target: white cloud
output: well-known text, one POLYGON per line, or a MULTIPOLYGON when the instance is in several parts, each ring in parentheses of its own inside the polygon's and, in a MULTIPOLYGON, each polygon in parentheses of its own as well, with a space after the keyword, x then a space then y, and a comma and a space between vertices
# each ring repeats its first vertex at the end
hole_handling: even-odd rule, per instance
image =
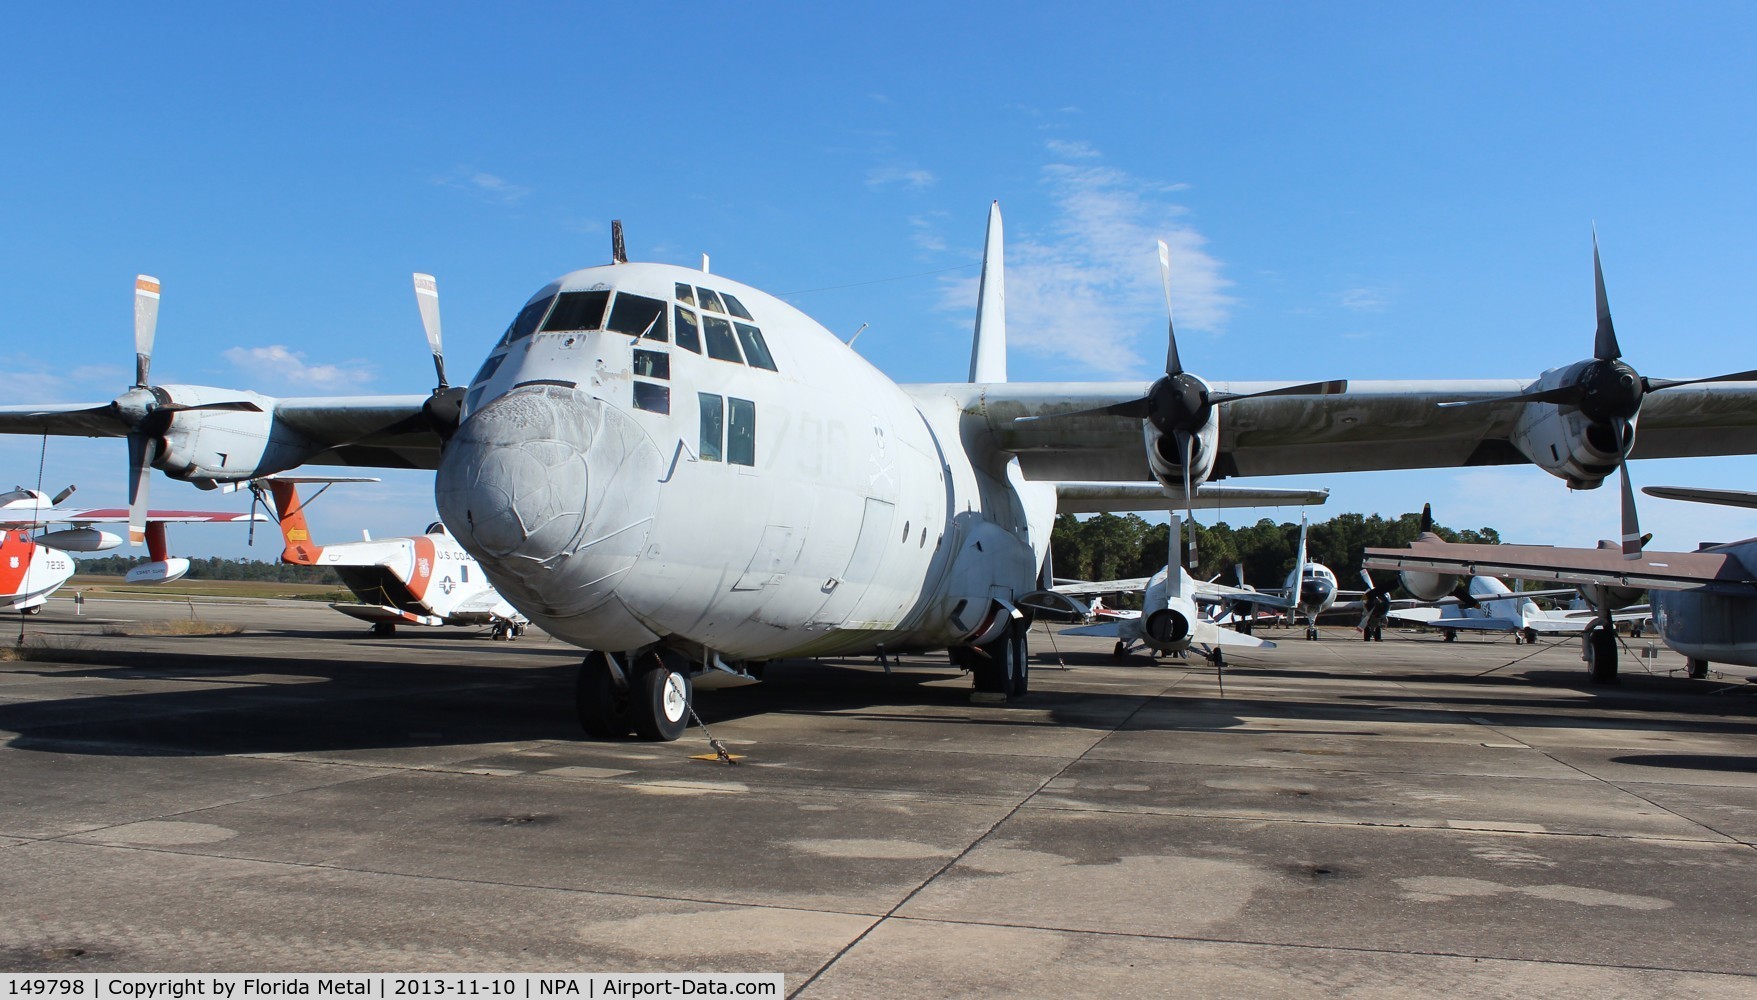
POLYGON ((1337 301, 1343 308, 1357 312, 1383 312, 1389 304, 1389 297, 1385 290, 1365 287, 1358 287, 1341 291, 1337 296, 1337 301))
POLYGON ((896 184, 912 190, 919 190, 933 185, 937 180, 936 176, 930 171, 918 168, 908 168, 896 166, 874 168, 868 172, 866 184, 870 187, 877 189, 896 184))
POLYGON ((1046 141, 1046 146, 1054 155, 1066 159, 1097 159, 1102 155, 1091 145, 1083 141, 1076 141, 1053 139, 1046 141))
POLYGON ((435 179, 435 184, 468 192, 496 204, 515 205, 531 193, 531 189, 513 182, 494 174, 465 167, 460 167, 435 179))
POLYGON ((60 367, 37 356, 17 354, 0 357, 0 366, 8 371, 14 384, 28 389, 28 398, 20 402, 39 403, 109 400, 133 382, 134 372, 116 365, 94 364, 76 364, 69 368, 60 367))
POLYGON ((238 369, 256 378, 274 380, 293 387, 340 391, 357 389, 374 381, 375 373, 370 366, 358 361, 341 364, 306 364, 304 353, 293 351, 282 344, 251 348, 234 347, 223 352, 223 356, 238 369))
MULTIPOLYGON (((1179 333, 1220 331, 1235 300, 1225 292, 1232 283, 1221 275, 1221 263, 1206 251, 1207 238, 1181 218, 1187 210, 1166 197, 1184 186, 1147 182, 1117 169, 1090 162, 1098 155, 1088 144, 1053 141, 1050 152, 1075 155, 1082 163, 1054 162, 1044 167, 1043 178, 1056 211, 1047 237, 1014 234, 1008 239, 1006 279, 1009 348, 1106 377, 1150 378, 1163 367, 1165 310, 1154 242, 1164 239, 1171 251, 1173 306, 1179 333)), ((943 306, 968 314, 975 306, 977 279, 948 280, 943 306)), ((1198 373, 1207 354, 1180 339, 1180 353, 1198 373)))
POLYGON ((911 228, 910 240, 918 248, 927 253, 944 253, 948 248, 948 244, 939 226, 946 213, 941 211, 927 214, 911 216, 907 221, 911 228))

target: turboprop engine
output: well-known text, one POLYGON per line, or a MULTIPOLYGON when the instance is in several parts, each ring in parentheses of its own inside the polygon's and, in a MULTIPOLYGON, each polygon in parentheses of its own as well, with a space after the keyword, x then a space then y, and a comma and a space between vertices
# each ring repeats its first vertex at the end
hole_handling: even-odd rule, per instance
POLYGON ((1404 589, 1416 599, 1424 601, 1436 601, 1453 593, 1458 586, 1459 577, 1453 574, 1444 574, 1407 570, 1402 570, 1400 574, 1400 581, 1404 589))

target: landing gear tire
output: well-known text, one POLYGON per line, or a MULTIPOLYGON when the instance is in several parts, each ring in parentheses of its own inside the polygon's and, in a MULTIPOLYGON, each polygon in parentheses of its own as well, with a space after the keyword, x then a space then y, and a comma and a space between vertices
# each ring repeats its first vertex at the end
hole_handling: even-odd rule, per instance
POLYGON ((33 616, 40 615, 42 610, 42 605, 37 605, 28 608, 22 609, 22 614, 28 616, 33 616))
POLYGON ((631 681, 630 712, 635 732, 643 739, 666 742, 675 741, 685 732, 689 722, 692 685, 688 674, 675 669, 658 655, 649 655, 631 681))
POLYGON ((1456 630, 1450 629, 1442 629, 1443 641, 1450 643, 1450 642, 1456 642, 1457 634, 1456 630))
POLYGON ((380 622, 373 625, 370 630, 370 634, 376 637, 387 637, 394 636, 397 631, 396 624, 389 622, 380 622))
POLYGON ((1126 659, 1127 655, 1127 644, 1119 640, 1113 648, 1113 659, 1120 661, 1126 659))
POLYGON ((1028 688, 1028 662, 1026 642, 1026 625, 1015 619, 1006 628, 999 637, 973 651, 971 668, 974 688, 977 692, 1002 695, 1008 698, 1022 697, 1028 688))
POLYGON ((1248 636, 1252 635, 1252 623, 1248 622, 1239 623, 1236 627, 1236 630, 1239 634, 1248 636))
POLYGON ((1609 685, 1618 683, 1618 647, 1616 634, 1610 629, 1598 627, 1587 632, 1585 637, 1586 653, 1590 679, 1593 684, 1609 685))
POLYGON ((1383 626, 1374 626, 1372 631, 1373 635, 1373 641, 1383 643, 1383 626))
POLYGON ((1317 641, 1319 637, 1319 633, 1316 626, 1308 626, 1305 635, 1306 640, 1311 641, 1317 641))
POLYGON ((1537 644, 1539 637, 1538 632, 1533 628, 1526 628, 1523 632, 1524 639, 1526 644, 1537 644))
POLYGON ((1687 676, 1692 679, 1706 679, 1708 672, 1708 663, 1705 659, 1689 658, 1687 662, 1687 676))
POLYGON ((587 735, 597 739, 615 739, 625 737, 634 729, 630 711, 631 692, 618 689, 609 666, 600 654, 595 654, 580 665, 576 680, 576 709, 579 721, 587 735))

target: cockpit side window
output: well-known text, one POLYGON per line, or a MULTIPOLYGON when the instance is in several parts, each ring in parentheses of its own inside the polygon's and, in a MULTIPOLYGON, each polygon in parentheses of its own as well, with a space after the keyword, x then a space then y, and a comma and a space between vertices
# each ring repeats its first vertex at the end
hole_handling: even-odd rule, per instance
POLYGON ((623 292, 619 292, 610 313, 608 327, 611 331, 663 342, 669 342, 669 333, 666 321, 667 305, 664 301, 623 292))
POLYGON ((601 329, 605 310, 610 293, 604 290, 564 292, 558 298, 556 306, 542 327, 543 332, 583 331, 601 329))
MULTIPOLYGON (((693 312, 678 305, 675 309, 676 339, 677 346, 695 353, 701 353, 701 345, 696 317, 693 312)), ((680 284, 680 288, 688 288, 680 284)))
POLYGON ((494 354, 487 358, 472 380, 470 384, 479 384, 492 377, 507 357, 505 353, 494 354))
POLYGON ((757 327, 743 323, 735 323, 735 327, 746 357, 751 366, 776 371, 777 367, 767 347, 761 331, 757 327))
POLYGON ((729 293, 721 293, 730 315, 747 320, 755 319, 739 300, 729 293))
POLYGON ((716 312, 725 313, 726 310, 717 293, 707 288, 699 288, 700 304, 702 309, 716 312))
POLYGON ((710 357, 735 363, 743 363, 743 358, 733 333, 732 324, 727 320, 713 315, 703 315, 703 322, 707 352, 710 357))
POLYGON ((550 296, 525 305, 503 336, 501 344, 508 344, 530 336, 537 328, 555 300, 555 296, 550 296))
POLYGON ((695 305, 694 291, 691 285, 679 282, 675 284, 675 297, 677 301, 683 304, 691 306, 695 305))

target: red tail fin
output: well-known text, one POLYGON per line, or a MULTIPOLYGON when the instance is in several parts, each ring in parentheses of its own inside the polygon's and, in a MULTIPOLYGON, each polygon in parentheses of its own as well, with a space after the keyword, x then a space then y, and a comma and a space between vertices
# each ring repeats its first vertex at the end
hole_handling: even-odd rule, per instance
POLYGON ((311 544, 308 526, 294 483, 270 479, 271 494, 276 506, 285 545, 281 558, 284 563, 298 565, 315 565, 323 547, 311 544))

